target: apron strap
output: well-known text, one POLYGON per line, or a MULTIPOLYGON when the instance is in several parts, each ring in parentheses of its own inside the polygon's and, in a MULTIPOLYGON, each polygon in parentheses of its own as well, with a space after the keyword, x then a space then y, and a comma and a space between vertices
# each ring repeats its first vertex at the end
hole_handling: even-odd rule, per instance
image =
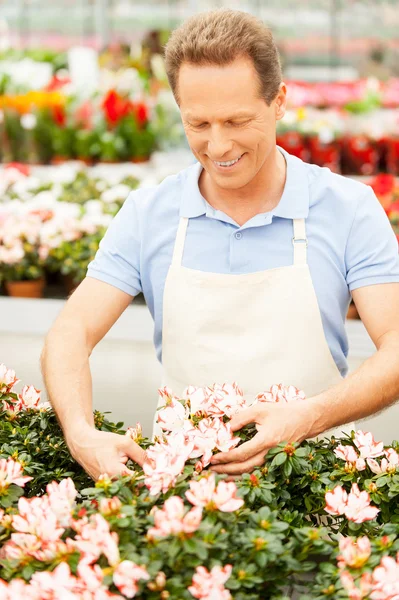
POLYGON ((306 236, 306 232, 305 219, 293 219, 294 236, 292 240, 294 248, 294 265, 302 265, 307 264, 307 253, 308 241, 306 236))
POLYGON ((188 222, 188 218, 184 218, 180 218, 176 236, 172 260, 172 264, 180 266, 182 263, 183 254, 185 241, 186 233, 188 222))

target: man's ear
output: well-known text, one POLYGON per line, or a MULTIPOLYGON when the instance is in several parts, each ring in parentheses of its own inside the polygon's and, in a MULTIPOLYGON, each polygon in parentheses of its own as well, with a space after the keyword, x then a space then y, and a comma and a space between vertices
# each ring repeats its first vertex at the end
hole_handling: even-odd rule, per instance
POLYGON ((284 117, 286 109, 287 103, 287 89, 286 85, 283 81, 279 86, 279 90, 275 99, 275 112, 276 120, 280 120, 284 117))

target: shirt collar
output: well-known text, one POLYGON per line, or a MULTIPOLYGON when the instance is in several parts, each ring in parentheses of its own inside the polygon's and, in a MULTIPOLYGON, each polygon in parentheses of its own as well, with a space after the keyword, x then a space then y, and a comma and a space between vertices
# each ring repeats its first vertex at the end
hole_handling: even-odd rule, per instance
MULTIPOLYGON (((306 168, 302 160, 290 154, 278 146, 277 146, 284 156, 287 164, 287 169, 286 180, 282 196, 279 203, 271 212, 273 216, 290 219, 305 218, 309 215, 309 185, 306 168)), ((199 177, 203 167, 199 162, 189 167, 186 179, 182 191, 182 200, 180 210, 180 217, 193 218, 206 214, 207 210, 208 204, 199 189, 198 184, 199 177)))

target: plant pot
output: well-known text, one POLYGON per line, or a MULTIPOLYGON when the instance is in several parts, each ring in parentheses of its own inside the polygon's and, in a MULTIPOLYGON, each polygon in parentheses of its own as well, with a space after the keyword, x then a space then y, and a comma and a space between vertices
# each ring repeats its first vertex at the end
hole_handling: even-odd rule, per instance
POLYGON ((61 277, 64 287, 65 290, 68 295, 72 294, 78 286, 79 284, 74 283, 72 275, 63 275, 62 273, 61 277))
POLYGON ((8 295, 14 297, 37 298, 42 298, 45 285, 45 279, 44 277, 34 280, 12 281, 5 281, 5 288, 8 295))
POLYGON ((65 163, 72 159, 69 159, 69 158, 57 155, 52 158, 51 159, 51 164, 57 166, 55 165, 60 165, 65 163))
POLYGON ((150 156, 136 156, 138 157, 133 157, 131 160, 132 163, 144 163, 149 161, 150 160, 150 156))

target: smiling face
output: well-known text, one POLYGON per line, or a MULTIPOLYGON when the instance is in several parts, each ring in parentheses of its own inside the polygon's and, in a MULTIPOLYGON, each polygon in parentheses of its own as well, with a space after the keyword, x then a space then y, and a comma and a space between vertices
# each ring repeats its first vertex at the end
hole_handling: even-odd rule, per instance
POLYGON ((276 148, 276 121, 284 116, 286 100, 286 87, 282 83, 276 97, 269 106, 264 99, 259 97, 259 84, 257 74, 250 60, 246 58, 240 58, 227 65, 222 66, 212 65, 201 66, 185 63, 180 68, 178 80, 178 97, 184 129, 192 152, 218 187, 231 190, 243 188, 260 177, 268 159, 276 148))

